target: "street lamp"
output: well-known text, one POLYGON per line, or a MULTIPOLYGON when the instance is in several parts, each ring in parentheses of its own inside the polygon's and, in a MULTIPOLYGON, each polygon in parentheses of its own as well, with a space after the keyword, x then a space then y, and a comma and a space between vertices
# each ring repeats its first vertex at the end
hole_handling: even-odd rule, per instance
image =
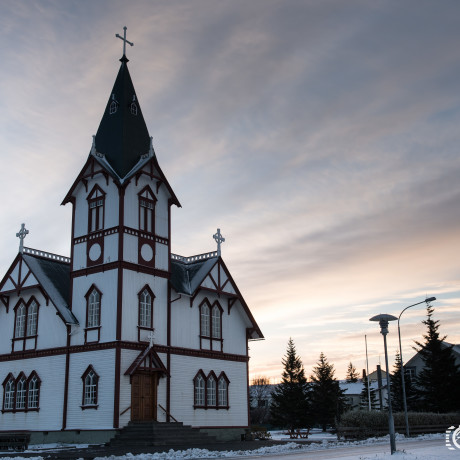
POLYGON ((399 315, 398 320, 398 327, 399 347, 401 366, 402 391, 403 393, 403 404, 405 417, 405 421, 406 437, 409 437, 409 427, 408 416, 406 395, 405 384, 405 375, 403 359, 402 352, 401 340, 400 325, 400 320, 403 313, 408 309, 415 306, 425 303, 427 304, 432 301, 434 301, 437 299, 435 297, 431 297, 422 301, 409 306, 403 309, 399 315))
POLYGON ((394 421, 392 412, 391 395, 391 386, 389 370, 388 362, 388 358, 386 336, 388 333, 388 325, 389 321, 393 321, 399 319, 394 316, 387 314, 381 314, 370 318, 370 321, 375 321, 379 322, 379 323, 384 340, 384 344, 385 358, 387 379, 388 403, 388 407, 389 411, 388 415, 389 421, 389 429, 391 452, 391 456, 396 450, 395 436, 394 421))

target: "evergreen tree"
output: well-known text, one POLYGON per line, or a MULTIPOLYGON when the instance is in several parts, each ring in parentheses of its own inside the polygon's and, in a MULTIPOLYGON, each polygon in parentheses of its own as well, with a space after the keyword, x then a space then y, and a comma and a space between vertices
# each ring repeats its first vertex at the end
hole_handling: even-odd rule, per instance
POLYGON ((272 400, 270 409, 271 415, 271 420, 274 425, 280 426, 292 430, 309 426, 309 407, 308 386, 301 360, 297 355, 293 340, 290 337, 286 354, 282 361, 284 368, 281 382, 272 393, 272 400))
MULTIPOLYGON (((404 410, 403 394, 402 386, 401 367, 401 358, 399 352, 397 350, 395 360, 394 371, 391 375, 391 390, 392 406, 393 410, 397 412, 404 410)), ((405 381, 406 401, 408 410, 411 410, 413 405, 414 395, 413 387, 412 386, 411 381, 406 375, 405 381)))
POLYGON ((345 402, 344 391, 340 389, 339 383, 334 376, 335 373, 333 364, 328 363, 327 359, 323 353, 321 352, 317 365, 313 369, 313 373, 310 377, 311 383, 311 395, 312 413, 315 423, 318 423, 325 432, 327 425, 335 425, 335 420, 339 418, 345 407, 345 402))
POLYGON ((427 307, 427 319, 423 321, 427 328, 427 333, 424 335, 425 343, 417 342, 418 348, 415 348, 421 356, 424 364, 424 367, 416 378, 416 393, 423 410, 435 412, 448 412, 460 409, 460 372, 459 367, 456 363, 450 346, 444 342, 446 336, 440 338, 438 330, 439 328, 439 321, 432 318, 434 310, 429 304, 427 307))
POLYGON ((350 362, 347 369, 346 380, 347 382, 352 383, 356 383, 358 380, 359 375, 354 365, 350 362))
MULTIPOLYGON (((376 390, 371 388, 368 393, 368 380, 366 375, 364 373, 363 378, 363 388, 360 395, 360 409, 369 410, 369 395, 370 393, 371 410, 375 410, 379 409, 379 407, 377 399, 376 390)), ((369 384, 370 386, 370 381, 369 384)))

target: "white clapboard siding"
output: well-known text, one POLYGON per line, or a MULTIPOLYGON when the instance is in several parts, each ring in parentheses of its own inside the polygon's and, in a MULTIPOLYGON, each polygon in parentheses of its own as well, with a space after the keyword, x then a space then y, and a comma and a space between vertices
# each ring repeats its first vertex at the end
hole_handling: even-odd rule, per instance
MULTIPOLYGON (((60 430, 62 426, 63 402, 65 370, 65 355, 57 355, 31 359, 0 362, 0 381, 3 382, 7 375, 11 372, 16 379, 21 371, 28 377, 35 370, 41 381, 39 401, 39 412, 34 412, 30 411, 13 413, 5 412, 0 416, 0 431, 27 430, 33 431, 48 430, 60 430)), ((3 398, 4 387, 0 386, 2 402, 3 398)))
POLYGON ((185 424, 189 424, 193 426, 212 427, 227 426, 248 426, 247 376, 246 363, 198 358, 192 358, 185 356, 171 355, 171 392, 174 396, 171 400, 171 414, 177 419, 185 424), (194 409, 194 390, 193 379, 200 369, 207 375, 212 370, 218 376, 223 370, 230 381, 228 388, 229 409, 194 409))
POLYGON ((114 392, 115 372, 115 349, 101 350, 80 353, 74 353, 70 355, 69 391, 67 429, 109 429, 113 427, 114 392), (98 408, 82 410, 83 385, 82 376, 91 363, 95 371, 99 375, 98 388, 98 408))
POLYGON ((116 339, 116 321, 117 299, 117 270, 109 270, 104 272, 94 274, 86 277, 82 276, 73 279, 73 292, 72 311, 79 322, 80 326, 72 335, 71 340, 72 345, 80 344, 84 343, 84 329, 86 325, 86 300, 85 296, 90 288, 93 284, 102 292, 101 305, 101 341, 111 341, 116 339))
MULTIPOLYGON (((11 352, 11 347, 14 330, 15 313, 13 308, 21 298, 27 303, 33 295, 39 304, 37 330, 37 349, 52 348, 61 346, 65 346, 67 333, 66 328, 60 317, 56 314, 57 310, 50 300, 47 306, 46 301, 41 291, 35 288, 23 291, 21 296, 14 294, 10 296, 10 307, 7 313, 5 308, 0 308, 0 354, 7 354, 11 352)), ((22 341, 21 343, 21 351, 22 349, 22 341)))
POLYGON ((123 326, 122 335, 122 340, 138 341, 138 310, 139 306, 138 295, 142 288, 147 284, 155 295, 153 306, 153 326, 155 330, 155 343, 160 344, 166 344, 167 336, 167 301, 168 283, 167 279, 146 274, 130 271, 132 270, 123 270, 123 309, 122 318, 123 326))
MULTIPOLYGON (((199 337, 200 331, 200 312, 199 305, 206 297, 212 305, 216 299, 223 309, 222 318, 222 327, 223 351, 227 353, 246 355, 246 330, 251 324, 239 301, 235 302, 228 314, 227 299, 224 295, 219 298, 215 293, 202 291, 194 299, 192 308, 190 308, 190 298, 184 297, 173 303, 171 312, 172 324, 171 336, 173 346, 200 349, 200 343, 199 337)), ((202 347, 206 349, 211 348, 203 340, 202 347)), ((179 297, 175 293, 172 298, 179 297)))

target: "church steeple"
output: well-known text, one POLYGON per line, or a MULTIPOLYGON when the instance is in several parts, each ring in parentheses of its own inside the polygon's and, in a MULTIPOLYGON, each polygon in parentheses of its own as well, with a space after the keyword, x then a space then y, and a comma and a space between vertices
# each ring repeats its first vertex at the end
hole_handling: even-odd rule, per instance
POLYGON ((128 60, 124 54, 121 60, 121 65, 96 135, 95 142, 96 151, 103 154, 110 165, 120 178, 124 178, 138 162, 141 156, 149 153, 150 145, 150 137, 130 75, 127 64, 128 60))

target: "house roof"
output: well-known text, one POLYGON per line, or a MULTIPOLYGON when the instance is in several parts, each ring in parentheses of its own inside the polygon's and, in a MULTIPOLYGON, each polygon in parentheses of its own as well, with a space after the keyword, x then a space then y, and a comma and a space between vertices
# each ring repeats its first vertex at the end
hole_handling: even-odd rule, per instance
POLYGON ((181 260, 173 259, 171 261, 171 283, 176 291, 181 294, 185 294, 190 296, 194 294, 201 284, 206 276, 213 267, 217 261, 219 257, 213 257, 188 263, 181 260))
POLYGON ((171 284, 177 293, 190 296, 194 296, 200 288, 204 280, 210 273, 216 264, 219 264, 223 269, 234 290, 233 293, 226 293, 238 299, 244 311, 252 325, 249 331, 250 339, 263 339, 264 337, 249 308, 235 283, 232 278, 221 257, 215 252, 189 257, 185 257, 172 255, 171 264, 171 284))
POLYGON ((150 137, 130 75, 127 64, 128 60, 125 55, 120 59, 121 65, 108 101, 95 138, 95 145, 97 152, 103 154, 111 167, 119 177, 123 178, 136 166, 142 155, 148 154, 150 149, 150 137), (134 112, 130 109, 133 103, 136 108, 134 112), (114 105, 114 111, 110 108, 114 105))

